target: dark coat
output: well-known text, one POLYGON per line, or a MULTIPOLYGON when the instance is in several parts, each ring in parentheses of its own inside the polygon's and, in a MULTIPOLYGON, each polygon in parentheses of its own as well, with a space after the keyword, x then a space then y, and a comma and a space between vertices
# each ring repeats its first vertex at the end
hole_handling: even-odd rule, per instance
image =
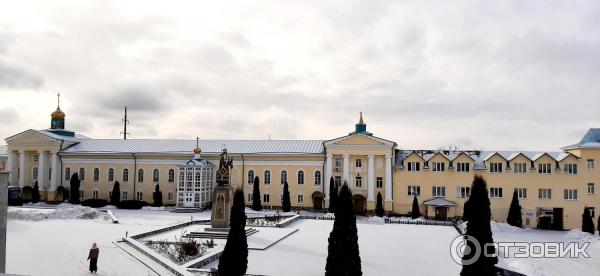
POLYGON ((88 259, 97 259, 99 255, 99 249, 97 248, 91 248, 89 252, 88 259))

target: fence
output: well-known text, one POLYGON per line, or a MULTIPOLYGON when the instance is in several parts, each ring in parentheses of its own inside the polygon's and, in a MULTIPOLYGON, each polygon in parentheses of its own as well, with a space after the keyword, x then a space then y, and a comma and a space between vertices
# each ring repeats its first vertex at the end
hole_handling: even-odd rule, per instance
POLYGON ((445 221, 425 220, 424 221, 418 220, 393 220, 389 218, 385 218, 385 223, 394 224, 404 224, 421 225, 425 225, 446 226, 454 226, 456 222, 450 221, 445 221))

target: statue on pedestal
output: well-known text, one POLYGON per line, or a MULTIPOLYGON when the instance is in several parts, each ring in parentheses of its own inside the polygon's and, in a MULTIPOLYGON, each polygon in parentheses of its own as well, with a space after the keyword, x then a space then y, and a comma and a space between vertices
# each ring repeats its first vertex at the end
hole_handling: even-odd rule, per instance
POLYGON ((213 229, 229 229, 230 212, 233 201, 233 189, 230 185, 230 171, 233 166, 233 160, 227 156, 227 150, 223 149, 220 159, 219 168, 216 174, 217 186, 214 188, 212 196, 213 203, 212 208, 211 225, 213 229))

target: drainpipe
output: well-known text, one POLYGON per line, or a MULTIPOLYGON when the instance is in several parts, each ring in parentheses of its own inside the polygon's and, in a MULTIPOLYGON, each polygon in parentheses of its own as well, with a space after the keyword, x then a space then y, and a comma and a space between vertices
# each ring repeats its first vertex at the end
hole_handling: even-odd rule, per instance
POLYGON ((59 157, 60 167, 60 173, 57 172, 57 176, 59 176, 58 182, 59 180, 59 186, 64 186, 62 185, 64 177, 63 172, 64 174, 63 167, 63 162, 60 154, 59 154, 63 149, 64 140, 61 140, 61 145, 60 143, 59 152, 57 153, 58 159, 59 157))
POLYGON ((245 176, 246 176, 245 169, 245 162, 244 155, 245 154, 241 153, 242 163, 242 184, 241 182, 242 192, 244 189, 246 181, 245 176))
POLYGON ((130 153, 132 154, 134 162, 134 166, 133 179, 134 177, 133 186, 133 196, 135 199, 136 195, 136 191, 137 175, 138 174, 137 169, 137 160, 134 152, 130 153))

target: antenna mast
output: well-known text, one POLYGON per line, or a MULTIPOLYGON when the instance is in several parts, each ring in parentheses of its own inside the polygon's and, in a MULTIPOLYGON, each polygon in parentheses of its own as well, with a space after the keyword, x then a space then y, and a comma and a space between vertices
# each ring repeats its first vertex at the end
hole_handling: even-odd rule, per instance
POLYGON ((122 120, 124 127, 124 128, 123 132, 120 132, 120 134, 123 134, 123 139, 126 140, 128 135, 129 137, 131 133, 127 132, 127 125, 129 124, 129 120, 127 118, 127 107, 125 104, 124 111, 124 119, 122 119, 122 120))

